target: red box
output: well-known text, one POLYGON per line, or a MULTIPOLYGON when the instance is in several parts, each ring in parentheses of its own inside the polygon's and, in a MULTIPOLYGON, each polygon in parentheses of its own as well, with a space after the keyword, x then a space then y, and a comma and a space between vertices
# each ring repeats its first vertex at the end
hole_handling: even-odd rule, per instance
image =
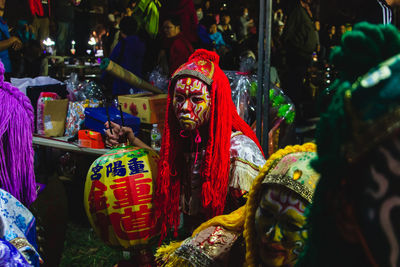
POLYGON ((83 147, 98 149, 103 149, 105 148, 103 140, 102 135, 98 132, 87 130, 79 130, 78 135, 79 144, 82 148, 83 147))

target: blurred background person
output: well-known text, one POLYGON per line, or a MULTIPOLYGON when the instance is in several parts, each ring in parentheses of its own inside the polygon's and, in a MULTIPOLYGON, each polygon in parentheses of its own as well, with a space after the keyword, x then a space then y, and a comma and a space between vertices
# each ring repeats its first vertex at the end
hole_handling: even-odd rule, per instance
POLYGON ((191 44, 185 37, 181 31, 181 23, 178 17, 172 17, 167 19, 163 23, 163 28, 162 28, 164 35, 162 43, 162 48, 159 54, 158 61, 159 65, 162 67, 164 72, 170 75, 181 65, 187 61, 189 57, 194 51, 194 50, 191 44))
POLYGON ((57 55, 66 55, 68 50, 67 49, 67 45, 71 40, 71 30, 73 26, 75 14, 74 9, 74 5, 72 0, 57 0, 55 3, 55 16, 57 20, 57 27, 58 25, 57 34, 57 39, 56 43, 57 47, 57 55))
POLYGON ((9 80, 12 70, 12 66, 11 61, 9 55, 8 49, 13 49, 11 50, 17 51, 21 49, 22 47, 22 43, 20 39, 18 37, 14 36, 10 36, 9 30, 8 26, 6 22, 3 18, 5 5, 5 0, 0 0, 0 60, 1 60, 3 64, 5 69, 5 73, 4 75, 7 81, 8 80, 9 80))
POLYGON ((249 29, 254 26, 254 20, 249 17, 248 8, 246 7, 242 7, 241 10, 241 15, 239 20, 240 22, 238 36, 241 41, 246 39, 247 38, 249 33, 249 29))
POLYGON ((296 116, 297 122, 301 124, 303 119, 302 114, 301 103, 304 96, 303 83, 307 70, 311 62, 311 58, 314 51, 316 51, 318 43, 314 22, 313 15, 310 8, 311 0, 295 0, 287 5, 285 13, 288 17, 282 35, 282 44, 286 54, 286 69, 285 74, 282 78, 282 87, 295 104, 296 108, 296 116))
MULTIPOLYGON (((110 59, 131 72, 142 79, 143 77, 142 69, 144 57, 146 50, 145 42, 137 35, 138 27, 136 20, 132 17, 125 17, 121 19, 119 24, 120 30, 120 40, 111 53, 110 59)), ((131 94, 139 92, 141 90, 134 88, 129 84, 119 79, 113 79, 112 90, 114 95, 131 94)))
POLYGON ((53 8, 53 1, 56 2, 58 1, 50 0, 29 0, 32 15, 34 16, 33 23, 34 34, 37 36, 38 40, 42 43, 42 41, 49 37, 50 33, 50 17, 52 16, 53 8))

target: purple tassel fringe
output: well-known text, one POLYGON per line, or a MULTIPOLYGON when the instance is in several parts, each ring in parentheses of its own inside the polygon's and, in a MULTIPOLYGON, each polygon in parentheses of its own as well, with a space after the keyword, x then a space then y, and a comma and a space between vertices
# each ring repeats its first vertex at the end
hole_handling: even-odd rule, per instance
POLYGON ((28 207, 36 200, 36 188, 34 169, 34 154, 32 142, 34 127, 34 115, 32 106, 29 99, 17 88, 12 86, 10 83, 4 81, 4 66, 0 61, 0 187, 7 191, 28 207))

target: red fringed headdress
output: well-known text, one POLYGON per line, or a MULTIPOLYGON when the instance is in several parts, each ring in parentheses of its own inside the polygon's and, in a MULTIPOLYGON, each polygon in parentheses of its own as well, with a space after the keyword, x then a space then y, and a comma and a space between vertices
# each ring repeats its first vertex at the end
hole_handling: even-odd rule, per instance
POLYGON ((223 214, 228 187, 230 166, 230 143, 232 131, 240 131, 254 141, 262 151, 259 143, 253 131, 238 115, 231 97, 231 88, 227 77, 219 67, 219 56, 215 53, 200 48, 191 55, 187 63, 183 64, 172 76, 168 91, 167 108, 164 132, 161 149, 158 174, 154 199, 156 218, 161 224, 161 240, 165 237, 168 229, 174 228, 176 233, 179 223, 180 214, 179 207, 181 181, 184 165, 182 143, 184 143, 179 133, 181 129, 173 111, 172 102, 175 84, 178 78, 186 76, 194 76, 209 85, 211 97, 211 113, 209 123, 209 134, 201 174, 203 179, 202 194, 202 206, 209 217, 223 214))

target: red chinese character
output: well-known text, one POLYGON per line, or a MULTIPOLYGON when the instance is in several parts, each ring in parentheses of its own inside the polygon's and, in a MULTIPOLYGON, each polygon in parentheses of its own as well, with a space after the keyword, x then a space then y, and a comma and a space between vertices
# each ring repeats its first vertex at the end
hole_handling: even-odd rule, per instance
POLYGON ((109 228, 110 222, 108 216, 103 213, 99 212, 97 212, 94 216, 95 225, 96 225, 100 233, 100 238, 106 242, 109 240, 109 228))
POLYGON ((151 188, 152 178, 143 178, 145 174, 138 174, 130 176, 126 177, 117 179, 114 180, 115 184, 111 185, 110 188, 113 189, 114 196, 117 201, 114 202, 113 208, 116 209, 124 208, 136 205, 145 204, 151 203, 152 195, 150 194, 151 188))
POLYGON ((114 213, 110 214, 110 219, 114 229, 115 233, 120 239, 129 240, 133 240, 145 238, 149 237, 152 231, 151 209, 146 205, 140 205, 139 210, 137 211, 133 211, 132 208, 125 208, 123 214, 118 213, 114 213))
POLYGON ((107 197, 105 197, 105 191, 107 190, 107 186, 102 183, 98 180, 94 180, 93 179, 92 184, 88 198, 89 204, 89 209, 91 213, 95 213, 97 211, 103 210, 110 206, 107 203, 107 197))

